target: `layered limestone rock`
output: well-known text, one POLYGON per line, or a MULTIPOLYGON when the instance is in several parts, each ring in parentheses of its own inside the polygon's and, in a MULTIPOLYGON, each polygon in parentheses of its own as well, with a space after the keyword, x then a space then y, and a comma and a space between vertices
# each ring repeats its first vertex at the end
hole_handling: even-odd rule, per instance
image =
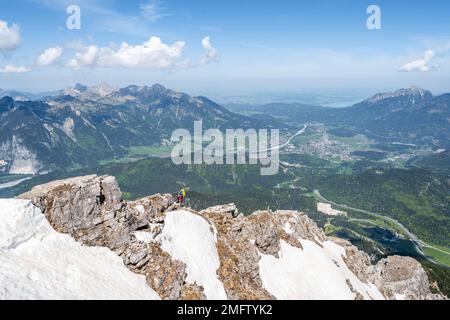
POLYGON ((430 284, 426 273, 418 261, 412 258, 408 257, 391 256, 380 261, 376 266, 370 267, 368 271, 369 275, 369 279, 373 282, 388 299, 427 300, 439 300, 443 298, 442 296, 430 293, 430 284))
MULTIPOLYGON (((78 241, 90 246, 103 246, 109 248, 121 256, 126 266, 131 270, 147 277, 147 283, 164 299, 177 299, 187 295, 185 291, 194 296, 193 288, 185 283, 186 274, 184 265, 173 259, 156 245, 148 245, 134 237, 133 232, 140 230, 149 229, 154 231, 161 228, 164 219, 161 215, 173 202, 172 195, 156 195, 133 202, 124 202, 116 180, 112 177, 100 177, 94 175, 58 181, 35 187, 29 192, 18 197, 22 199, 29 199, 42 211, 54 229, 60 232, 69 234, 78 241)), ((197 289, 197 296, 202 297, 201 289, 197 289)))
MULTIPOLYGON (((402 257, 389 257, 372 267, 369 256, 342 239, 327 237, 317 225, 305 215, 294 211, 260 211, 248 216, 240 215, 235 205, 231 204, 209 208, 199 212, 188 209, 179 210, 172 196, 159 194, 134 201, 123 201, 117 182, 113 177, 93 175, 54 182, 36 187, 18 198, 31 200, 43 213, 56 231, 68 234, 85 245, 108 247, 123 259, 124 264, 132 271, 145 276, 148 284, 163 299, 204 299, 213 296, 221 297, 220 292, 216 295, 211 294, 212 287, 223 292, 230 299, 276 299, 280 292, 266 285, 261 272, 261 259, 273 259, 278 262, 286 260, 286 252, 302 253, 325 260, 341 279, 333 288, 344 285, 346 293, 339 297, 358 299, 366 298, 407 299, 425 299, 440 298, 430 293, 427 275, 419 263, 413 259, 402 257), (181 215, 191 223, 201 218, 206 223, 206 227, 196 229, 173 225, 181 215), (194 254, 196 250, 206 250, 210 256, 205 256, 205 279, 201 278, 202 265, 201 256, 194 254), (192 245, 208 238, 212 246, 191 246, 182 242, 192 240, 192 245), (183 237, 174 240, 181 232, 183 237), (166 231, 170 219, 170 231, 166 231)), ((315 260, 301 262, 311 271, 315 260)), ((295 272, 295 263, 288 266, 288 272, 295 272)), ((286 296, 295 298, 295 293, 288 292, 286 296)))

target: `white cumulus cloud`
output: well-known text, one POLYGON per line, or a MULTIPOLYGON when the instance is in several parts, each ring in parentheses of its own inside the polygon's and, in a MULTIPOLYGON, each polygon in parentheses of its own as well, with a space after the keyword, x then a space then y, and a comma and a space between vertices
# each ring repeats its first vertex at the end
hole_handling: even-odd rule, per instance
POLYGON ((63 49, 60 47, 53 47, 47 49, 41 54, 39 55, 38 60, 37 62, 39 66, 46 66, 50 65, 54 63, 61 57, 63 53, 63 49))
POLYGON ((99 55, 99 51, 100 51, 99 47, 95 45, 79 48, 79 52, 76 52, 75 57, 68 62, 68 66, 72 68, 77 70, 81 68, 82 67, 89 66, 93 66, 97 60, 99 55))
POLYGON ((434 51, 432 50, 428 50, 430 51, 426 51, 423 57, 417 60, 411 62, 404 65, 400 68, 400 71, 407 72, 428 72, 435 66, 430 64, 433 59, 434 59, 436 55, 434 51))
POLYGON ((95 45, 82 48, 76 52, 75 57, 68 62, 68 66, 75 69, 79 69, 83 67, 111 67, 134 68, 161 69, 171 69, 177 67, 182 54, 186 42, 178 41, 171 45, 163 43, 159 37, 152 37, 142 44, 134 46, 125 42, 117 49, 110 47, 99 47, 95 45))
POLYGON ((20 28, 18 25, 14 24, 13 23, 11 27, 9 27, 7 22, 0 20, 0 50, 8 51, 16 49, 19 45, 21 41, 20 28))
POLYGON ((10 74, 17 73, 25 73, 31 71, 31 68, 23 66, 8 65, 0 69, 0 73, 10 74))
POLYGON ((205 54, 203 58, 200 61, 200 65, 203 65, 214 62, 217 62, 219 58, 219 54, 216 48, 211 44, 211 40, 209 36, 202 38, 202 46, 205 50, 205 54))

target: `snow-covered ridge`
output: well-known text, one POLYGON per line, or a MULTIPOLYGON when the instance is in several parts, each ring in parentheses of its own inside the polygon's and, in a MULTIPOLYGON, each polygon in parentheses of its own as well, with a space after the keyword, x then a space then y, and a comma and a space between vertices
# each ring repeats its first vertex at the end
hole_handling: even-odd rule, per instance
POLYGON ((283 241, 281 243, 280 258, 278 259, 270 255, 262 255, 259 265, 264 286, 275 296, 279 299, 304 299, 327 300, 334 299, 345 300, 362 299, 370 300, 374 299, 381 300, 385 299, 377 287, 372 283, 365 283, 350 271, 343 258, 346 252, 344 248, 330 241, 326 241, 321 246, 312 241, 306 240, 300 240, 303 250, 295 247, 283 241))
POLYGON ((0 200, 0 263, 5 268, 0 269, 0 299, 67 298, 84 299, 88 298, 235 299, 397 299, 426 299, 439 297, 430 293, 427 275, 418 262, 411 258, 391 257, 371 266, 369 256, 342 239, 327 237, 317 225, 305 215, 292 211, 260 211, 248 216, 241 215, 233 204, 218 206, 198 212, 186 208, 182 210, 174 204, 172 196, 159 194, 131 202, 122 201, 118 185, 113 177, 86 176, 59 181, 36 187, 30 192, 20 196, 21 200, 0 200))
POLYGON ((215 300, 220 299, 228 299, 223 284, 218 278, 217 271, 220 265, 220 261, 216 245, 217 239, 208 222, 203 218, 188 211, 181 210, 167 213, 161 234, 156 238, 160 241, 162 249, 170 254, 173 258, 181 261, 186 264, 187 282, 196 283, 204 288, 206 298, 215 300))
POLYGON ((159 299, 158 295, 151 288, 146 285, 145 277, 133 273, 124 266, 120 258, 109 249, 100 247, 86 247, 79 243, 69 236, 58 233, 52 228, 40 210, 32 205, 31 201, 23 200, 0 200, 0 300, 7 299, 159 299))

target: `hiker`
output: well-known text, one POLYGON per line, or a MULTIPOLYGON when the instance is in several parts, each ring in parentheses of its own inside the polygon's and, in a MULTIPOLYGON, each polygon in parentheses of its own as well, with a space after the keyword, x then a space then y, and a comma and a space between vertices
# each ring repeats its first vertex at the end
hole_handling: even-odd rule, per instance
POLYGON ((177 203, 179 203, 183 206, 185 205, 186 193, 185 189, 182 187, 181 187, 177 197, 177 203))

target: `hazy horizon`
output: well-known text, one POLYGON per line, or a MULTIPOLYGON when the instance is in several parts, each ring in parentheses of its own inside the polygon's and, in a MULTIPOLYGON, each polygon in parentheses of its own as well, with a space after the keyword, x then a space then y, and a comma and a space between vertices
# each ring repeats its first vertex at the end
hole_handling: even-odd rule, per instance
MULTIPOLYGON (((52 90, 44 91, 28 91, 15 88, 12 89, 0 88, 6 91, 15 91, 30 94, 39 98, 70 87, 74 87, 77 83, 88 86, 93 86, 105 83, 118 88, 123 88, 131 85, 150 86, 158 83, 169 89, 188 94, 192 96, 205 96, 218 103, 225 106, 230 105, 261 105, 273 103, 299 103, 334 108, 349 107, 369 98, 378 93, 391 92, 404 88, 414 87, 415 85, 406 86, 401 88, 381 88, 377 89, 371 88, 328 89, 324 88, 314 90, 300 89, 296 91, 280 90, 261 90, 245 91, 244 88, 237 92, 222 93, 215 90, 199 89, 188 90, 181 87, 172 87, 160 82, 145 84, 138 84, 132 83, 122 86, 106 81, 90 84, 79 82, 52 90)), ((436 96, 450 92, 445 91, 439 92, 425 88, 423 89, 429 90, 436 96)))
POLYGON ((355 90, 375 92, 386 91, 417 85, 437 93, 450 92, 450 27, 446 13, 450 11, 450 3, 439 1, 378 1, 380 24, 378 29, 369 29, 371 10, 368 3, 359 1, 286 1, 282 4, 252 0, 244 2, 214 2, 202 0, 191 3, 179 0, 112 1, 104 0, 77 0, 79 15, 74 18, 75 11, 70 0, 22 0, 5 4, 0 15, 0 88, 34 92, 53 91, 79 82, 91 85, 106 80, 118 86, 160 83, 177 90, 216 96, 251 95, 261 92, 296 94, 300 92, 338 91, 351 92, 355 90))

